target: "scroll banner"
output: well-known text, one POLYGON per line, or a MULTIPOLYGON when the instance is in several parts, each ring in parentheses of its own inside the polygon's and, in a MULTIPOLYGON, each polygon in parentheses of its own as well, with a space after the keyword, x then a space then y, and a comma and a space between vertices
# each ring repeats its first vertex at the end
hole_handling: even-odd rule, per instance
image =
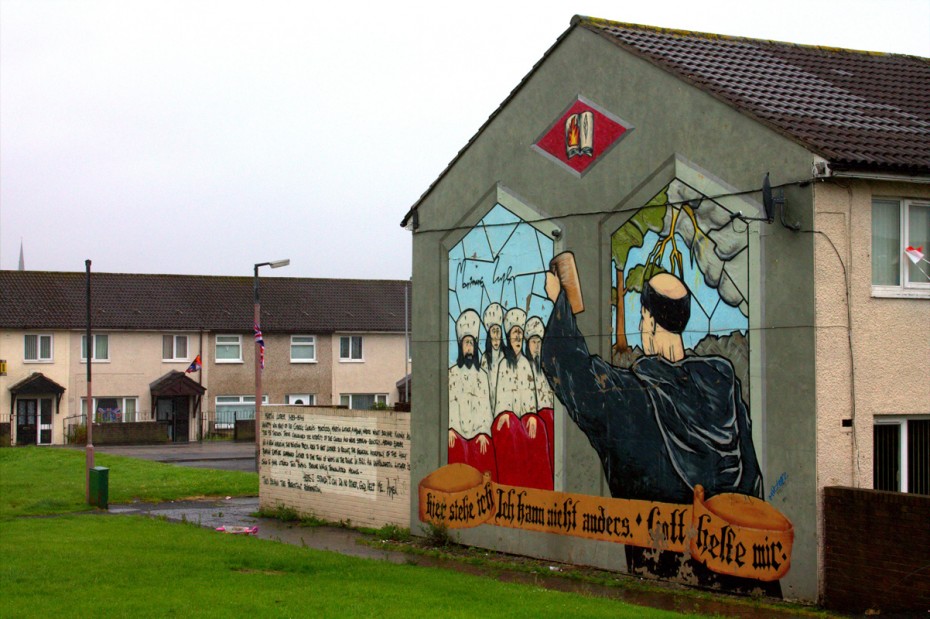
POLYGON ((717 573, 768 581, 778 580, 789 571, 794 532, 790 521, 770 505, 757 498, 739 494, 721 494, 705 500, 703 487, 695 486, 693 504, 685 505, 639 500, 611 498, 510 486, 493 482, 489 476, 466 464, 456 463, 439 468, 419 483, 419 520, 451 528, 468 528, 486 524, 614 542, 658 550, 685 553, 717 573))

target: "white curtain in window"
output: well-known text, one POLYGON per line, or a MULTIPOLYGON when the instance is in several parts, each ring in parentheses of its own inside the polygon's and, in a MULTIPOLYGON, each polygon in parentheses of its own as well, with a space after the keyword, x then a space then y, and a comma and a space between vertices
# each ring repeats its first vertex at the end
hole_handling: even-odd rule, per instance
POLYGON ((108 336, 104 335, 97 335, 95 338, 95 342, 94 359, 109 359, 108 350, 108 336))
POLYGON ((134 398, 125 398, 124 415, 124 421, 129 422, 136 422, 136 414, 137 400, 134 398))
MULTIPOLYGON (((908 234, 907 245, 915 247, 923 247, 924 256, 930 255, 930 206, 921 204, 910 204, 908 218, 908 234)), ((907 260, 909 266, 908 279, 909 283, 930 283, 930 264, 923 262, 915 264, 911 261, 907 260)))
POLYGON ((872 207, 872 285, 900 285, 900 262, 904 248, 900 241, 900 205, 898 201, 890 200, 874 200, 872 207))

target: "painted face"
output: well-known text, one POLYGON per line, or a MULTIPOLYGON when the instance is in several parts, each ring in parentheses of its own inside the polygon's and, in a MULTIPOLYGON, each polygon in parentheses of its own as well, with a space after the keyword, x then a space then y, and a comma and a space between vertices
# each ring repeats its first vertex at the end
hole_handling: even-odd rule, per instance
POLYGON ((494 325, 490 327, 489 332, 492 348, 496 350, 499 350, 501 346, 502 336, 502 328, 498 325, 494 325))
POLYGON ((539 357, 541 349, 541 345, 542 339, 538 336, 532 336, 528 341, 528 347, 530 355, 534 358, 539 357))
POLYGON ((473 356, 475 349, 475 341, 473 337, 468 335, 463 338, 462 343, 462 349, 463 355, 468 356, 473 356))
POLYGON ((522 350, 523 340, 523 329, 519 327, 513 327, 509 334, 510 343, 512 348, 515 353, 520 354, 522 350))

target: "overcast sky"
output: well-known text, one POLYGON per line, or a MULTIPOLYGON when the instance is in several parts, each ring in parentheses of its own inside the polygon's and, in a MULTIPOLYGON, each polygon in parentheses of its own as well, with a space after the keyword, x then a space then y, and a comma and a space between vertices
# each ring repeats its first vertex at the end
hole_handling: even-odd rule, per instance
POLYGON ((89 257, 95 271, 232 275, 250 275, 254 263, 290 257, 291 266, 262 274, 279 276, 404 279, 411 275, 411 234, 398 226, 403 215, 578 14, 664 27, 930 57, 930 0, 628 1, 559 1, 369 2, 200 1, 0 0, 0 269, 17 269, 21 240, 27 270, 82 271, 89 257))

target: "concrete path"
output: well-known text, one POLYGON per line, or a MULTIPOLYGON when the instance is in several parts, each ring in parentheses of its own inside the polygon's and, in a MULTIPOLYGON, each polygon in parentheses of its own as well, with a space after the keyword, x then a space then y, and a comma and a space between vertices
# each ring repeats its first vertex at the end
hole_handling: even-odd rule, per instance
POLYGON ((105 445, 95 446, 95 453, 112 454, 192 467, 255 472, 255 444, 250 442, 216 441, 206 441, 199 443, 169 443, 157 445, 105 445))
POLYGON ((396 563, 408 563, 409 557, 406 553, 381 550, 358 542, 364 535, 355 530, 335 527, 307 527, 270 518, 260 518, 255 515, 259 508, 259 499, 255 497, 231 498, 226 499, 109 505, 109 514, 130 515, 139 515, 164 518, 170 521, 195 523, 214 530, 220 527, 258 527, 257 537, 295 545, 336 552, 352 556, 390 561, 396 563))

